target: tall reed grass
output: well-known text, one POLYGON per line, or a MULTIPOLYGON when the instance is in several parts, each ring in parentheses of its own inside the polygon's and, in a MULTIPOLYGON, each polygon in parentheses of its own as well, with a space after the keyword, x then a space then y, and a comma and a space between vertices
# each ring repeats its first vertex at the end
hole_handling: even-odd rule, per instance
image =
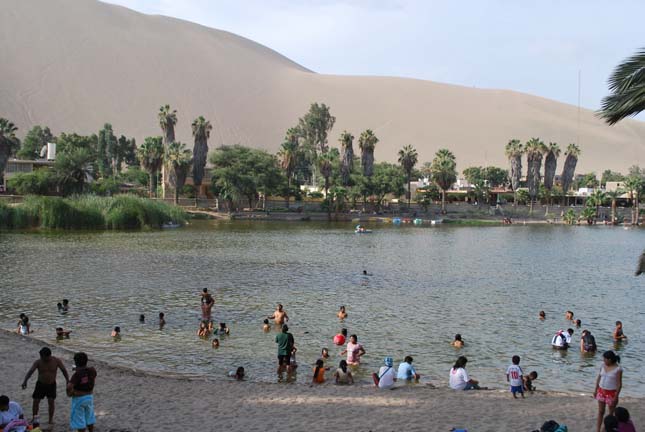
POLYGON ((129 229, 158 228, 163 224, 170 221, 181 223, 186 221, 186 214, 181 208, 168 204, 130 195, 118 195, 111 197, 103 197, 91 195, 82 195, 69 198, 34 196, 26 197, 23 203, 14 206, 10 206, 0 201, 0 228, 9 229, 37 228, 54 229, 129 229))

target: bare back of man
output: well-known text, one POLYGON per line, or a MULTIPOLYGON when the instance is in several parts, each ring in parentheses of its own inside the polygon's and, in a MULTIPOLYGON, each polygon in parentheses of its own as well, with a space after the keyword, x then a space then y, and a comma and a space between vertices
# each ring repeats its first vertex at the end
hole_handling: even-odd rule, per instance
POLYGON ((38 416, 40 403, 42 399, 47 398, 48 404, 49 423, 52 424, 55 410, 56 388, 56 380, 58 368, 60 369, 67 382, 69 381, 69 375, 62 361, 58 358, 51 355, 49 348, 43 348, 40 352, 40 359, 36 360, 28 372, 22 384, 22 388, 26 389, 28 380, 36 370, 38 375, 36 384, 33 395, 33 418, 38 416))

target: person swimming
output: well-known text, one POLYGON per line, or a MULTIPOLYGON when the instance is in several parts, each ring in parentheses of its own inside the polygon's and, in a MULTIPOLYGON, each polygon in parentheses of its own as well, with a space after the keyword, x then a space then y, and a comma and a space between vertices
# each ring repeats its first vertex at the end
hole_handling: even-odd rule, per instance
POLYGON ((119 326, 115 326, 111 333, 111 337, 112 337, 114 341, 119 341, 121 338, 121 330, 119 326))
POLYGON ((58 327, 54 330, 56 330, 56 338, 57 340, 68 339, 70 338, 70 335, 71 331, 69 330, 65 331, 62 327, 58 327))
POLYGON ((240 381, 244 380, 245 375, 245 371, 244 367, 241 366, 236 369, 236 371, 230 371, 228 375, 228 376, 235 379, 235 380, 240 381))
POLYGON ((263 324, 263 331, 265 332, 269 332, 271 329, 271 327, 269 323, 269 319, 264 319, 263 324))
POLYGON ((465 344, 462 338, 461 334, 456 334, 453 341, 451 343, 452 346, 456 348, 462 348, 464 345, 465 344))
POLYGON ((217 330, 216 334, 220 335, 220 336, 224 335, 228 335, 230 334, 230 330, 227 326, 226 323, 219 323, 219 327, 217 330))
POLYGON ((346 311, 346 307, 343 305, 341 306, 340 306, 337 316, 340 320, 344 320, 348 315, 346 311))
POLYGON ((543 310, 539 312, 539 318, 540 320, 544 320, 546 319, 545 310, 544 312, 543 310))
POLYGON ((159 329, 162 330, 166 323, 165 319, 165 315, 163 312, 159 312, 158 319, 159 317, 159 329))
POLYGON ((219 348, 220 344, 219 339, 215 338, 212 341, 212 348, 219 348))
POLYGON ((139 318, 139 322, 143 324, 144 322, 145 324, 145 316, 144 314, 140 314, 139 318))

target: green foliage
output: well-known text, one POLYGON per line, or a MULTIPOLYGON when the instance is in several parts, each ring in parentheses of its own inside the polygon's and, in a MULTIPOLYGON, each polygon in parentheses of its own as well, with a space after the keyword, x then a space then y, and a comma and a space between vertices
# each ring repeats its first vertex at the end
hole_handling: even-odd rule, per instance
POLYGON ((16 136, 16 131, 19 129, 11 122, 4 118, 0 118, 0 178, 3 177, 7 161, 10 155, 11 155, 20 147, 20 142, 16 136))
POLYGON ((606 170, 602 173, 600 182, 602 186, 606 186, 607 181, 608 182, 620 182, 624 180, 625 178, 626 177, 619 172, 617 172, 610 170, 606 170))
POLYGON ((374 173, 369 182, 370 190, 371 194, 376 197, 375 201, 379 208, 386 194, 391 194, 398 198, 405 193, 406 176, 401 167, 393 164, 383 162, 374 165, 374 173))
POLYGON ((509 182, 508 171, 497 167, 492 166, 486 167, 477 166, 475 167, 470 167, 463 170, 463 174, 467 181, 473 185, 480 184, 485 184, 490 187, 498 187, 503 186, 509 182))
POLYGON ((100 179, 90 184, 90 189, 91 193, 102 196, 109 196, 118 194, 121 188, 121 180, 110 177, 100 179))
POLYGON ((517 203, 515 204, 520 204, 524 205, 528 203, 530 199, 530 197, 528 191, 524 189, 521 189, 516 192, 517 203))
POLYGON ((43 147, 47 145, 47 143, 53 143, 57 140, 53 135, 48 127, 43 127, 36 125, 27 134, 22 142, 20 150, 16 154, 16 156, 21 159, 26 159, 33 160, 38 158, 43 147))
POLYGON ((86 179, 92 172, 91 163, 95 160, 94 156, 90 150, 82 147, 78 147, 66 151, 58 155, 54 167, 64 194, 79 193, 83 193, 86 179))
POLYGON ((563 219, 565 223, 572 225, 576 222, 577 218, 575 213, 573 209, 570 209, 564 214, 563 219))
POLYGON ((129 166, 121 175, 122 180, 127 183, 135 184, 141 186, 148 186, 149 180, 149 174, 144 171, 138 166, 129 166))
POLYGON ((332 129, 336 119, 330 113, 329 107, 324 104, 313 103, 305 116, 299 119, 298 129, 300 137, 305 141, 303 143, 305 148, 313 152, 315 160, 318 152, 323 153, 328 151, 327 141, 328 133, 332 129))
POLYGON ((125 229, 158 228, 164 223, 171 221, 182 223, 186 220, 186 216, 182 209, 162 202, 158 202, 129 195, 119 195, 112 197, 100 197, 93 195, 83 195, 70 198, 34 196, 26 197, 23 203, 12 208, 0 202, 0 228, 20 228, 37 227, 47 229, 125 229))
POLYGON ((111 125, 106 123, 103 128, 98 132, 97 151, 97 162, 100 175, 105 178, 112 175, 115 169, 113 162, 117 157, 118 142, 111 125))
POLYGON ((599 183, 597 179, 596 174, 594 172, 585 174, 579 178, 574 181, 573 184, 574 189, 585 188, 594 188, 598 187, 599 183))
POLYGON ((645 48, 641 48, 638 52, 631 57, 626 59, 616 67, 609 79, 609 85, 610 95, 603 98, 599 114, 608 124, 612 125, 625 118, 636 115, 645 109, 645 48))
POLYGON ((54 171, 47 169, 39 169, 30 173, 20 173, 9 178, 7 182, 8 190, 19 195, 46 195, 51 194, 55 191, 58 180, 54 171))

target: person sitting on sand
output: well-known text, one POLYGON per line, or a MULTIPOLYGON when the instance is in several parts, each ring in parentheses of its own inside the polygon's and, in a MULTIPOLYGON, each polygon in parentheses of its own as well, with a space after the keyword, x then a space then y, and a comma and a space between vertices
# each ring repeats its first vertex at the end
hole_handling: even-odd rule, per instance
POLYGON ((340 306, 339 311, 336 316, 340 319, 338 320, 344 320, 348 315, 346 312, 346 308, 343 304, 343 306, 340 306))
POLYGON ((219 327, 215 333, 221 336, 224 335, 228 335, 230 334, 230 330, 227 326, 226 323, 219 323, 219 327))
POLYGON ((113 341, 117 341, 121 339, 121 330, 119 326, 115 326, 111 333, 111 337, 115 340, 113 341))
POLYGON ((594 337, 589 330, 585 329, 582 333, 580 341, 580 348, 581 352, 597 352, 597 347, 596 342, 594 337))
POLYGON ((627 339, 627 337, 623 332, 623 325, 621 321, 616 321, 615 326, 616 324, 616 326, 613 333, 613 337, 614 341, 622 341, 627 339))
POLYGON ((240 381, 244 380, 245 375, 245 371, 244 367, 241 366, 236 369, 236 371, 230 371, 228 375, 228 376, 235 379, 235 380, 240 381))
POLYGON ((340 354, 341 356, 347 353, 347 363, 350 365, 359 365, 361 356, 365 355, 366 351, 362 345, 358 343, 356 334, 350 336, 350 340, 347 344, 345 349, 340 354))
POLYGON ((215 338, 212 341, 212 348, 219 348, 220 344, 219 339, 215 338))
POLYGON ((162 330, 164 327, 166 323, 165 319, 165 315, 163 312, 159 312, 158 319, 159 330, 162 330))
POLYGON ((348 333, 346 328, 342 328, 340 333, 335 335, 333 339, 333 343, 338 346, 341 346, 345 344, 347 337, 347 333, 348 333))
POLYGON ((373 378, 375 385, 380 389, 391 389, 394 385, 397 380, 396 372, 393 367, 393 361, 392 357, 384 357, 384 365, 379 370, 378 374, 374 373, 373 378))
POLYGON ((271 325, 270 327, 269 321, 268 319, 264 319, 263 324, 263 330, 265 333, 270 331, 271 329, 271 325))
POLYGON ((198 336, 203 338, 208 336, 210 333, 210 332, 205 321, 201 321, 197 333, 198 336))
POLYGON ((449 376, 449 383, 451 388, 457 390, 479 390, 480 388, 478 381, 469 377, 465 368, 468 360, 465 356, 460 356, 456 361, 453 367, 451 368, 449 376))
POLYGON ((283 308, 283 304, 278 304, 275 312, 271 315, 266 318, 270 319, 268 320, 273 319, 275 324, 277 325, 281 325, 289 321, 289 318, 286 312, 283 308))
POLYGON ((325 382, 325 375, 324 377, 325 370, 324 363, 322 359, 318 359, 313 370, 313 375, 311 385, 317 384, 321 384, 325 382))
POLYGON ((453 341, 451 343, 452 346, 456 348, 462 348, 464 345, 465 344, 462 338, 461 334, 456 334, 453 341))
POLYGON ((58 327, 54 330, 56 330, 56 339, 58 340, 69 339, 70 337, 71 330, 65 330, 61 327, 58 327))
POLYGON ((630 418, 630 413, 626 408, 622 407, 616 407, 614 411, 614 415, 617 421, 617 432, 636 432, 635 426, 630 418))
POLYGON ((21 406, 16 402, 11 400, 5 395, 0 395, 0 430, 23 432, 27 430, 28 423, 24 419, 24 414, 21 406))
POLYGON ((397 378, 401 380, 410 381, 414 380, 418 383, 420 376, 416 371, 412 365, 413 359, 411 356, 406 356, 403 362, 399 365, 397 374, 397 378))
POLYGON ((554 349, 563 350, 567 350, 571 342, 571 337, 575 331, 570 328, 566 331, 560 330, 554 335, 552 339, 551 344, 554 349))
POLYGON ((536 389, 533 385, 533 381, 537 380, 538 376, 538 375, 537 371, 533 371, 528 374, 528 376, 524 375, 523 378, 523 384, 524 390, 528 391, 532 393, 536 389))
POLYGON ((539 312, 539 319, 543 321, 544 320, 546 319, 545 310, 544 312, 543 310, 539 312))

